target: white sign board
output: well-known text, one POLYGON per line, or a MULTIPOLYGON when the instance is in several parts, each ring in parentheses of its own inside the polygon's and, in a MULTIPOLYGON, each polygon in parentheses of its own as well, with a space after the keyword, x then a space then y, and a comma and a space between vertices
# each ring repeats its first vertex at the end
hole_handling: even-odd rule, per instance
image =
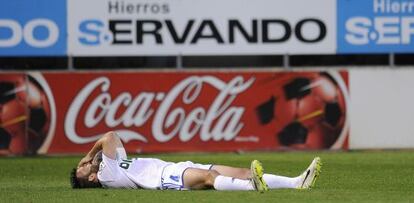
POLYGON ((360 70, 352 69, 350 72, 350 81, 351 105, 349 106, 351 113, 351 118, 350 149, 363 149, 406 148, 414 148, 414 142, 414 70, 412 66, 411 69, 366 69, 360 70))
POLYGON ((301 54, 314 53, 332 54, 336 53, 336 1, 328 0, 314 0, 310 1, 296 0, 224 0, 179 0, 169 1, 153 0, 149 1, 135 0, 69 0, 68 5, 68 54, 78 56, 133 55, 196 55, 257 54, 301 54))

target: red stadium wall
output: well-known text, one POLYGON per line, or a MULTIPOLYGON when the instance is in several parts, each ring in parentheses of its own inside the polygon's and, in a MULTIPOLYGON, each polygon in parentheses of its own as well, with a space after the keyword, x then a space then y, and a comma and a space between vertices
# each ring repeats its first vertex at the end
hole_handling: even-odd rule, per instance
POLYGON ((36 154, 83 153, 90 149, 95 141, 107 131, 117 131, 121 137, 128 152, 222 151, 257 150, 284 150, 343 149, 347 148, 349 130, 348 113, 348 71, 310 71, 298 72, 250 71, 234 71, 230 72, 210 71, 175 72, 151 71, 149 72, 84 72, 46 73, 36 72, 25 74, 0 74, 0 132, 1 154, 36 154))

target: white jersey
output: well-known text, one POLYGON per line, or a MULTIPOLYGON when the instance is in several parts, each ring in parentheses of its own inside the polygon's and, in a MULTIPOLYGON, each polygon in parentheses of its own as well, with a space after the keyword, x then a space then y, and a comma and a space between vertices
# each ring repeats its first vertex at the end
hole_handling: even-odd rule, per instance
POLYGON ((102 152, 102 161, 100 164, 98 174, 98 179, 102 186, 106 188, 126 188, 135 189, 139 188, 152 189, 161 189, 161 178, 164 167, 174 163, 151 158, 139 158, 127 159, 126 154, 123 148, 119 148, 117 151, 117 157, 115 160, 110 158, 106 156, 102 152))

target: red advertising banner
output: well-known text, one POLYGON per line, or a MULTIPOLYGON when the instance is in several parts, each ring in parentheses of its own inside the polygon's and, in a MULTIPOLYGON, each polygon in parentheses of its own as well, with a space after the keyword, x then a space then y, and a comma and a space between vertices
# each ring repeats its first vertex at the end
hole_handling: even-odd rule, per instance
POLYGON ((348 75, 347 71, 311 72, 249 72, 245 71, 225 72, 213 71, 176 72, 155 71, 151 72, 86 72, 50 73, 0 74, 0 141, 2 153, 38 153, 42 154, 71 153, 86 153, 100 137, 109 130, 118 132, 128 152, 222 151, 256 150, 311 149, 346 149, 349 130, 347 107, 348 97, 348 75), (32 147, 21 147, 13 143, 17 142, 19 136, 23 143, 32 147), (26 102, 25 105, 16 106, 16 102, 26 102), (20 113, 9 113, 9 107, 20 113), (19 88, 24 93, 25 97, 19 95, 19 88), (20 134, 12 129, 20 129, 20 134))

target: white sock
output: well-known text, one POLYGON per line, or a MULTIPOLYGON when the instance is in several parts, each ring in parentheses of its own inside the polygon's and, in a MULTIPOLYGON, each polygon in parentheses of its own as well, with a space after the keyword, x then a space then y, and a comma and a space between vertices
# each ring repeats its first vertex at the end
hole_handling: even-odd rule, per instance
POLYGON ((217 190, 254 190, 252 183, 248 180, 239 179, 225 176, 220 175, 216 177, 214 183, 214 188, 217 190))
POLYGON ((293 178, 281 176, 270 174, 265 174, 264 173, 263 178, 269 187, 270 189, 285 188, 296 188, 300 177, 297 177, 293 178))

